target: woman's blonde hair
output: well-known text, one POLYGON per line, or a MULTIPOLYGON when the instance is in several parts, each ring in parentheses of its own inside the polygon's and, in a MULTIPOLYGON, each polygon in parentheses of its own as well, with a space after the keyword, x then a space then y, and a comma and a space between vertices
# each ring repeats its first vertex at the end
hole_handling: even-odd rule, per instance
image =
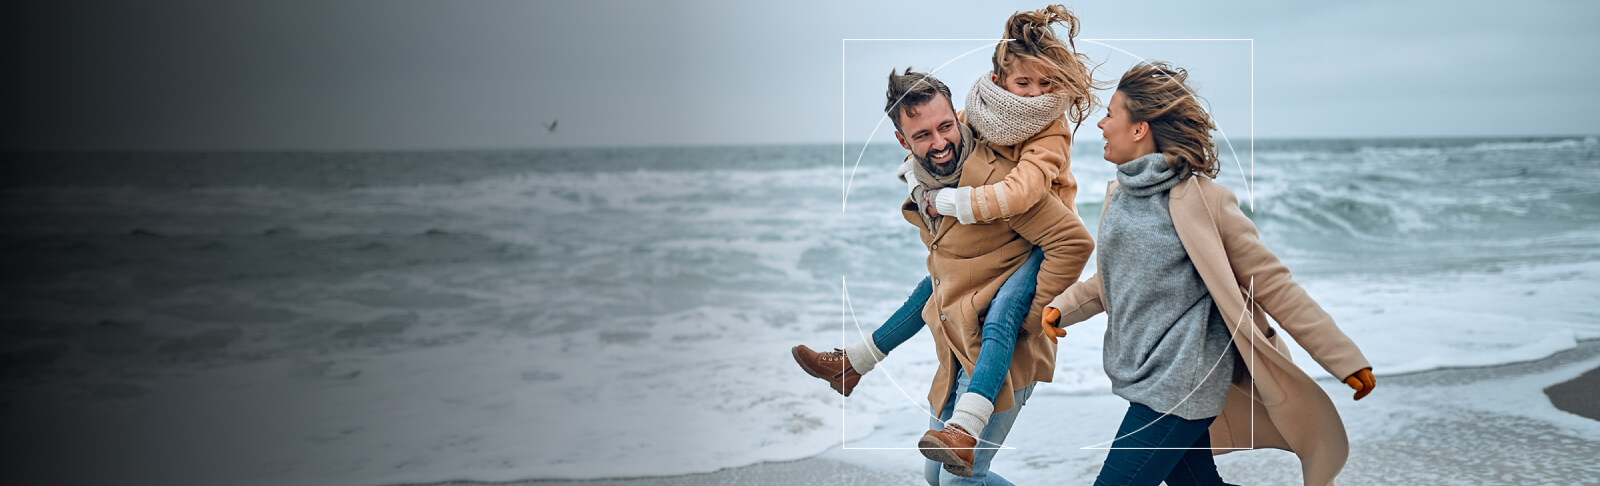
POLYGON ((998 43, 993 59, 993 70, 1003 84, 1009 69, 1021 62, 1036 62, 1045 73, 1046 79, 1064 91, 1068 98, 1067 118, 1079 126, 1099 103, 1092 90, 1099 88, 1093 80, 1087 56, 1076 52, 1073 40, 1079 30, 1079 20, 1065 6, 1057 4, 1033 11, 1015 12, 1006 22, 1004 37, 1011 40, 998 43), (1065 42, 1055 34, 1050 25, 1059 23, 1066 27, 1065 42))
POLYGON ((1145 61, 1136 65, 1123 75, 1116 88, 1124 97, 1124 107, 1133 123, 1148 122, 1158 152, 1163 153, 1174 167, 1187 169, 1214 179, 1219 172, 1218 151, 1210 133, 1215 127, 1213 120, 1202 106, 1198 97, 1188 85, 1186 70, 1161 61, 1145 61))

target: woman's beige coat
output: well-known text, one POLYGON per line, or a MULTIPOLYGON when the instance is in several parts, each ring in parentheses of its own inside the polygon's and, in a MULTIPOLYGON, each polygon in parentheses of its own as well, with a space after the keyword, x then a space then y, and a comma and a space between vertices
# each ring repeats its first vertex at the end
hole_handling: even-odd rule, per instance
MULTIPOLYGON (((1337 327, 1332 318, 1293 281, 1289 271, 1260 240, 1253 222, 1242 213, 1234 193, 1205 177, 1193 176, 1170 191, 1170 212, 1176 232, 1232 332, 1239 359, 1223 412, 1209 429, 1214 454, 1242 448, 1276 448, 1292 451, 1300 458, 1305 485, 1330 485, 1348 458, 1348 438, 1336 408, 1322 388, 1292 362, 1285 345, 1266 319, 1269 314, 1329 373, 1340 380, 1370 365, 1355 344, 1337 327)), ((1099 273, 1088 280, 1074 284, 1049 305, 1061 311, 1060 326, 1073 325, 1105 310, 1099 273)), ((1118 186, 1114 181, 1107 188, 1107 203, 1118 186)))

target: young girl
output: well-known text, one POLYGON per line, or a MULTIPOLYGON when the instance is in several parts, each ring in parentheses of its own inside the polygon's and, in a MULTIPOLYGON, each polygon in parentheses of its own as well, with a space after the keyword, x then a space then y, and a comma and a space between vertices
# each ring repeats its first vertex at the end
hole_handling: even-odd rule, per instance
MULTIPOLYGON (((1076 185, 1068 167, 1071 137, 1068 124, 1079 125, 1093 108, 1092 81, 1084 59, 1073 51, 1071 41, 1078 31, 1078 20, 1064 6, 1054 5, 1040 10, 1016 13, 1006 22, 1005 37, 1012 40, 998 44, 993 60, 994 71, 976 81, 967 98, 964 120, 1003 157, 1019 162, 1000 184, 928 191, 909 176, 914 161, 909 158, 898 174, 908 185, 914 201, 921 201, 932 216, 953 216, 961 224, 987 223, 1025 212, 1045 197, 1056 197, 1075 212, 1076 185), (1056 36, 1050 27, 1057 22, 1067 27, 1066 43, 1056 36)), ((929 460, 931 478, 940 466, 956 476, 1001 479, 988 473, 988 464, 1010 427, 985 432, 991 416, 1008 411, 994 405, 1009 370, 1022 320, 1028 315, 1043 254, 1038 248, 1007 280, 993 299, 984 320, 981 351, 969 373, 970 381, 957 400, 946 400, 938 419, 918 443, 929 460)), ((794 347, 793 356, 809 374, 829 381, 836 390, 848 396, 857 382, 892 350, 926 326, 919 316, 934 289, 930 279, 924 279, 903 306, 873 333, 872 339, 829 353, 817 353, 802 345, 794 347)))
MULTIPOLYGON (((1075 211, 1077 185, 1069 169, 1072 134, 1097 104, 1091 90, 1097 88, 1086 66, 1087 56, 1075 53, 1072 40, 1079 28, 1077 19, 1063 6, 1055 5, 1037 11, 1017 13, 1008 20, 1005 35, 1008 40, 998 45, 992 61, 994 70, 975 81, 965 101, 964 120, 1001 155, 1018 162, 1018 166, 1002 183, 978 187, 961 187, 931 195, 938 214, 956 217, 961 224, 987 223, 1026 211, 1049 193, 1075 211), (1068 31, 1065 43, 1053 34, 1050 23, 1064 23, 1068 31)), ((909 173, 911 166, 903 163, 899 174, 909 173)))
POLYGON ((1357 347, 1291 278, 1288 270, 1262 242, 1231 191, 1211 181, 1219 171, 1216 148, 1209 133, 1215 126, 1187 85, 1185 71, 1159 62, 1138 64, 1122 77, 1099 124, 1106 141, 1104 159, 1117 165, 1116 180, 1108 186, 1098 236, 1097 274, 1072 286, 1046 307, 1041 325, 1051 339, 1065 334, 1052 323, 1072 324, 1104 311, 1108 317, 1102 359, 1115 393, 1131 402, 1099 475, 1096 485, 1222 484, 1211 455, 1234 448, 1275 447, 1299 453, 1306 485, 1330 485, 1349 452, 1344 429, 1334 406, 1323 390, 1293 363, 1260 309, 1274 317, 1330 374, 1346 380, 1362 399, 1375 385, 1370 366, 1357 347))

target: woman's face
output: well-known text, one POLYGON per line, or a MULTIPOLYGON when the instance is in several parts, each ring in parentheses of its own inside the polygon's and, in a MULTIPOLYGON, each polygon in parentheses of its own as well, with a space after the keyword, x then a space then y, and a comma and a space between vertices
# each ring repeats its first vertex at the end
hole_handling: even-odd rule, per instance
POLYGON ((1115 164, 1122 164, 1155 151, 1154 141, 1150 136, 1148 124, 1144 122, 1133 122, 1125 107, 1126 97, 1119 91, 1113 94, 1107 105, 1107 115, 1096 124, 1102 131, 1106 143, 1103 156, 1106 160, 1115 164))

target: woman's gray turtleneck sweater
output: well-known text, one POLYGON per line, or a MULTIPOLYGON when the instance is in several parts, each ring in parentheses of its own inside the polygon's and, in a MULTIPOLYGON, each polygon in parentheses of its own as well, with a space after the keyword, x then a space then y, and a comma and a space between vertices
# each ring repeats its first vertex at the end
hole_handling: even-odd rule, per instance
POLYGON ((1169 210, 1169 191, 1191 174, 1171 168, 1162 154, 1156 152, 1117 166, 1120 187, 1108 201, 1099 230, 1098 265, 1104 291, 1108 325, 1104 342, 1104 369, 1111 380, 1115 395, 1192 421, 1216 416, 1222 411, 1233 369, 1236 351, 1227 328, 1201 278, 1178 237, 1169 210))

